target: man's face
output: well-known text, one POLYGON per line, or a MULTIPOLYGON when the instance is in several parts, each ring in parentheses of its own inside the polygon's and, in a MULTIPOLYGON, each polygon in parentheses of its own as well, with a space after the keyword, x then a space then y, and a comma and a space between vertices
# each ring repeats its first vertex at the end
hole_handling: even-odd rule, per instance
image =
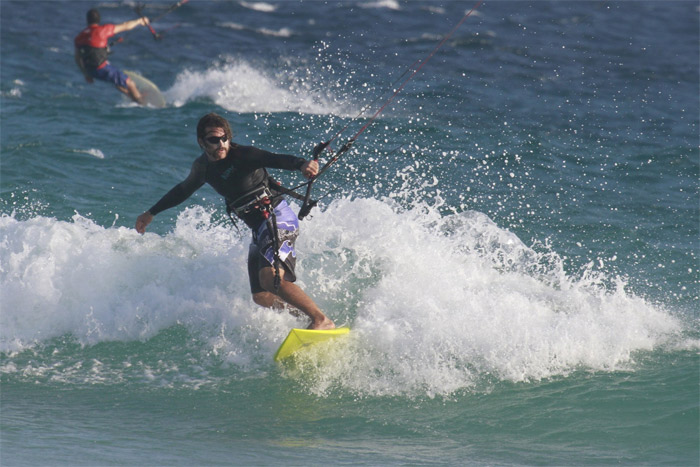
POLYGON ((202 145, 209 160, 216 161, 226 158, 230 147, 230 141, 227 137, 223 128, 217 127, 207 127, 205 130, 204 137, 199 140, 200 144, 202 145))

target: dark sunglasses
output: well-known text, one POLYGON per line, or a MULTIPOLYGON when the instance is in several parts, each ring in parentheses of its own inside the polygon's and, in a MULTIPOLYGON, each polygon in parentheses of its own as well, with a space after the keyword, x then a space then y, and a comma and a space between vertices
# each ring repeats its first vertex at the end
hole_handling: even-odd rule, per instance
POLYGON ((205 141, 209 144, 213 146, 213 145, 217 145, 220 143, 225 143, 228 139, 228 135, 224 135, 220 137, 212 136, 205 138, 205 141))

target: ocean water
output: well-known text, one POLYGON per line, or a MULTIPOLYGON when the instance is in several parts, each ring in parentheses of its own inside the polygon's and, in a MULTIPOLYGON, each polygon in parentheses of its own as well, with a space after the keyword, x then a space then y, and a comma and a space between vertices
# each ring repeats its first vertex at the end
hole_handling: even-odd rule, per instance
MULTIPOLYGON (((133 19, 135 2, 0 1, 0 464, 4 466, 71 465, 652 465, 695 466, 699 465, 700 312, 699 7, 698 1, 527 2, 486 1, 477 8, 362 133, 348 153, 314 185, 321 204, 300 226, 298 281, 336 323, 352 327, 349 337, 310 349, 292 365, 278 366, 271 357, 291 327, 306 326, 305 320, 258 307, 250 300, 245 263, 249 235, 232 227, 214 190, 205 186, 184 204, 160 214, 142 237, 133 228, 136 217, 185 176, 198 152, 194 130, 201 115, 214 110, 230 119, 238 143, 307 156, 315 144, 346 128, 332 144, 336 148, 353 137, 476 2, 379 0, 237 2, 192 0, 152 25, 163 37, 156 41, 145 27, 123 34, 109 59, 118 67, 138 71, 161 87, 168 103, 165 109, 138 108, 105 83, 86 84, 73 61, 73 38, 84 25, 85 11, 96 5, 107 23, 133 19)), ((144 13, 157 18, 171 2, 149 2, 144 13)), ((303 182, 297 173, 276 172, 288 187, 303 182)))

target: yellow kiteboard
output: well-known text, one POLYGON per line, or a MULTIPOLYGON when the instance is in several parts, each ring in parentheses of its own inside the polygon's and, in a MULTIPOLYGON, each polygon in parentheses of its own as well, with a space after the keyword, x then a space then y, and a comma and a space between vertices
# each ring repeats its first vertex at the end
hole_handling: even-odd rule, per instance
POLYGON ((124 70, 124 72, 129 78, 133 80, 136 86, 143 97, 144 105, 158 108, 162 108, 166 106, 166 102, 160 90, 153 82, 133 71, 124 70))
POLYGON ((350 330, 348 327, 342 327, 330 330, 315 330, 294 328, 290 332, 277 351, 274 357, 274 361, 279 361, 287 358, 296 352, 305 347, 334 338, 338 336, 348 334, 350 330))

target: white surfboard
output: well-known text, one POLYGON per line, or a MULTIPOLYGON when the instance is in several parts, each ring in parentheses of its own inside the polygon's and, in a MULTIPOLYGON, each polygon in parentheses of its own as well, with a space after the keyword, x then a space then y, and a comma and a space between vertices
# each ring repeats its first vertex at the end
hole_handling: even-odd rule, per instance
POLYGON ((162 108, 166 106, 166 102, 160 90, 153 82, 133 71, 124 70, 124 72, 129 78, 133 80, 143 97, 144 105, 156 108, 162 108))

